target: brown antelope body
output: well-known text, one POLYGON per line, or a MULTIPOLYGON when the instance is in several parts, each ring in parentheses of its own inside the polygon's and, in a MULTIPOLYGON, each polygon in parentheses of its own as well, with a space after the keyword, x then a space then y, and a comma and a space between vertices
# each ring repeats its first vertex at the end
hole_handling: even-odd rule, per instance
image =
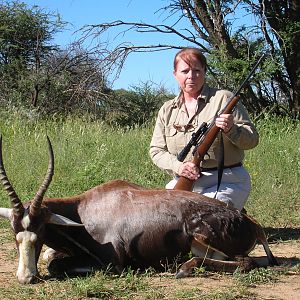
POLYGON ((11 226, 15 235, 19 256, 17 278, 20 283, 30 283, 38 279, 37 263, 43 244, 68 257, 53 259, 48 268, 56 274, 63 273, 75 274, 83 271, 94 270, 112 265, 119 273, 127 266, 135 268, 146 268, 150 266, 160 270, 163 261, 169 261, 181 254, 193 253, 195 257, 182 265, 177 273, 177 278, 187 276, 194 267, 202 263, 216 269, 235 270, 238 266, 247 269, 254 267, 251 260, 225 261, 238 256, 246 257, 258 240, 263 244, 270 265, 278 264, 270 250, 262 227, 250 217, 228 207, 217 201, 196 193, 186 191, 145 189, 140 186, 120 180, 115 180, 93 188, 79 195, 63 198, 43 198, 51 181, 54 167, 52 147, 48 138, 50 156, 47 176, 32 202, 23 205, 7 178, 2 160, 2 137, 0 143, 0 170, 1 180, 11 199, 12 208, 0 208, 0 216, 7 218, 11 221, 11 226))

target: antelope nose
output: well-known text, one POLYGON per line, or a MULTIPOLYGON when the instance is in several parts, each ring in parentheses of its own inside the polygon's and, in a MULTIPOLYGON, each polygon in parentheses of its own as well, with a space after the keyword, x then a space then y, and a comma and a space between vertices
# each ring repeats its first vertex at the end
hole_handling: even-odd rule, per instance
POLYGON ((38 280, 39 276, 38 272, 17 272, 17 279, 20 284, 29 284, 36 283, 38 280))
POLYGON ((18 282, 21 284, 31 284, 37 282, 37 278, 36 276, 32 276, 24 277, 19 276, 18 278, 18 282))

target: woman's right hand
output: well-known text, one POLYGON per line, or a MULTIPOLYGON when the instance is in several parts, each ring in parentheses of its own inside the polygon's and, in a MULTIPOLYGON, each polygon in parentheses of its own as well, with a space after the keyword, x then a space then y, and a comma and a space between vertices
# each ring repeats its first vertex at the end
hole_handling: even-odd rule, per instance
POLYGON ((194 163, 190 162, 184 162, 180 167, 178 173, 179 176, 182 176, 187 178, 191 180, 196 180, 200 177, 200 173, 199 169, 194 163))

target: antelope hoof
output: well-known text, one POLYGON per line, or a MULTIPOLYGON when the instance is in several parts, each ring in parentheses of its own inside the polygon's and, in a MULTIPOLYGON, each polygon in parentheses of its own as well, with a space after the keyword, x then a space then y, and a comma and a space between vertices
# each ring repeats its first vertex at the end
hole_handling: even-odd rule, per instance
POLYGON ((178 279, 184 278, 190 275, 190 272, 180 269, 176 274, 175 278, 178 279))

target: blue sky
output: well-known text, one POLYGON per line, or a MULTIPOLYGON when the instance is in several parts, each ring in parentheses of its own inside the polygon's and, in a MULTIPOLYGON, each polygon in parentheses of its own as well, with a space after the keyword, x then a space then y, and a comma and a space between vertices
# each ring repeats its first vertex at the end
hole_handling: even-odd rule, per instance
MULTIPOLYGON (((66 45, 76 39, 74 32, 83 26, 89 24, 96 24, 121 20, 131 22, 142 22, 154 24, 164 24, 167 14, 156 12, 161 8, 167 5, 171 1, 167 0, 114 0, 110 1, 100 0, 23 0, 28 6, 37 5, 47 11, 60 13, 62 20, 70 23, 64 31, 56 35, 54 42, 62 46, 66 45)), ((159 85, 163 85, 174 93, 178 91, 177 84, 172 73, 173 58, 177 50, 171 50, 155 53, 137 54, 133 54, 129 57, 119 78, 113 83, 113 88, 129 88, 142 82, 151 81, 159 85)), ((177 45, 186 46, 179 38, 163 35, 142 33, 144 34, 129 34, 119 38, 118 42, 130 42, 141 45, 146 44, 168 43, 177 45)))

